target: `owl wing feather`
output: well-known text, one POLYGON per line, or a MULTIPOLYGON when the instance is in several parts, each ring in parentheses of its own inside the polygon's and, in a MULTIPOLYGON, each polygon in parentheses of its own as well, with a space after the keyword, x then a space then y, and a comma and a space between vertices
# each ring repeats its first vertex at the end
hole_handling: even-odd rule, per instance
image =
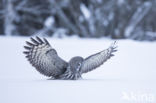
POLYGON ((65 69, 66 71, 67 66, 67 62, 60 58, 57 54, 56 50, 53 48, 51 46, 48 41, 44 38, 43 39, 43 40, 38 37, 35 38, 37 39, 31 38, 31 42, 26 41, 27 46, 24 46, 24 47, 27 51, 22 52, 27 55, 26 56, 26 57, 28 60, 36 69, 38 71, 42 74, 46 76, 54 76, 54 77, 59 75, 63 73, 64 73, 65 69))
POLYGON ((116 48, 117 48, 116 43, 116 41, 113 43, 112 44, 109 48, 102 51, 98 53, 92 55, 88 57, 83 61, 81 69, 81 73, 86 73, 95 69, 101 65, 113 56, 115 55, 113 53, 117 51, 116 48))

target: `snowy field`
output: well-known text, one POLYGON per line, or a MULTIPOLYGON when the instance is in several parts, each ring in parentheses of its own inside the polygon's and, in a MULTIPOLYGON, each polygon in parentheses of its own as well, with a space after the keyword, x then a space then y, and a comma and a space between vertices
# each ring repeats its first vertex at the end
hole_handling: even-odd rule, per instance
MULTIPOLYGON (((71 80, 66 81, 64 80, 47 80, 48 78, 40 74, 29 64, 25 58, 24 54, 22 54, 23 50, 23 45, 25 45, 25 41, 30 39, 29 38, 9 37, 0 37, 0 103, 156 103, 156 42, 138 42, 130 40, 118 40, 118 52, 116 52, 114 57, 109 60, 103 65, 97 69, 84 75, 82 80, 73 81, 71 80)), ((51 44, 58 52, 59 56, 68 61, 71 57, 76 56, 81 56, 86 57, 92 54, 100 51, 107 48, 113 40, 103 39, 83 39, 73 38, 57 39, 47 38, 51 44)))

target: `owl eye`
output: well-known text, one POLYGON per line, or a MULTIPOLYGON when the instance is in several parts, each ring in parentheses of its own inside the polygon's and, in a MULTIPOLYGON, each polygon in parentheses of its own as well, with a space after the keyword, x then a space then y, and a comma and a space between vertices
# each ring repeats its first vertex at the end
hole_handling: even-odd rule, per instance
POLYGON ((78 63, 78 65, 76 69, 78 72, 80 70, 81 64, 82 63, 78 63))
POLYGON ((81 65, 81 63, 78 63, 79 68, 81 65))

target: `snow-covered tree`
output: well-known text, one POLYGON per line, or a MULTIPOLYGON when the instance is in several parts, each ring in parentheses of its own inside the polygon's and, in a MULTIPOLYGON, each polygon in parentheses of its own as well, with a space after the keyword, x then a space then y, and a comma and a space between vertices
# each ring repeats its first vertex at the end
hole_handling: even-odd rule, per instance
POLYGON ((81 37, 104 37, 102 36, 113 38, 115 39, 120 38, 127 38, 141 40, 156 40, 156 24, 155 20, 156 16, 156 0, 0 0, 0 33, 5 33, 5 35, 42 35, 51 36, 59 34, 59 36, 67 34, 68 35, 77 35, 81 37))

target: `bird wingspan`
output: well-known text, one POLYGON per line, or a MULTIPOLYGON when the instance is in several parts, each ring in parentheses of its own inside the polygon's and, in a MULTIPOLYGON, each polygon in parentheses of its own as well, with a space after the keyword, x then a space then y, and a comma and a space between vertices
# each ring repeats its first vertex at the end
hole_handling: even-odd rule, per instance
POLYGON ((43 39, 43 40, 38 37, 35 38, 37 39, 31 38, 31 42, 26 41, 27 46, 24 46, 24 47, 27 51, 22 52, 27 55, 26 56, 26 57, 28 60, 37 70, 38 71, 42 74, 46 76, 57 76, 61 74, 66 70, 67 66, 67 62, 66 62, 58 56, 56 50, 53 48, 51 46, 48 41, 44 38, 43 39))
POLYGON ((81 69, 81 73, 86 73, 93 70, 101 65, 105 62, 111 57, 115 55, 113 53, 117 51, 116 48, 117 48, 116 43, 116 41, 113 43, 112 44, 109 48, 102 51, 98 53, 92 55, 88 57, 83 61, 81 69))

